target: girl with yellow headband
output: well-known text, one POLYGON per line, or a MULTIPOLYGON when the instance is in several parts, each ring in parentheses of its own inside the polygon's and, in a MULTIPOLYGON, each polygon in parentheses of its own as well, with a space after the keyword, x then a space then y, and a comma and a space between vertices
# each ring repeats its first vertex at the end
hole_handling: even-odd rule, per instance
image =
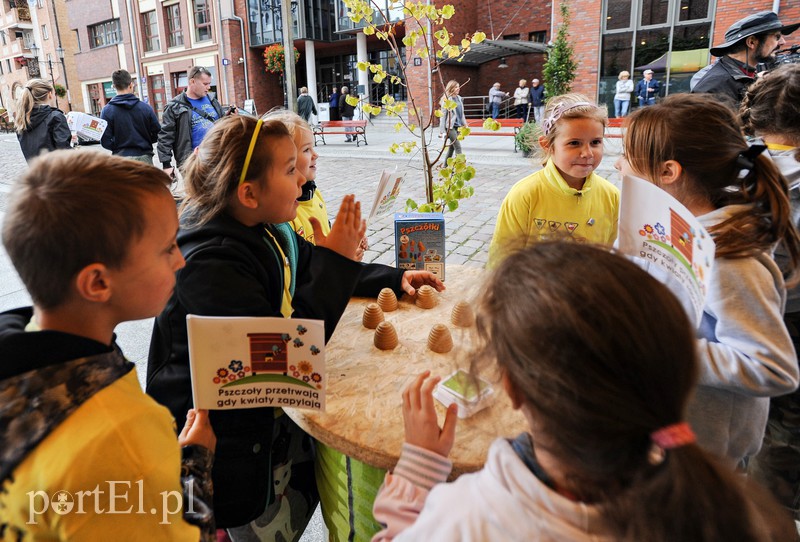
MULTIPOLYGON (((366 227, 354 196, 346 195, 328 236, 314 218, 315 247, 294 232, 288 222, 294 220, 305 179, 296 169, 297 151, 285 125, 279 121, 264 121, 245 116, 230 116, 217 122, 185 165, 186 199, 182 208, 178 242, 187 264, 178 274, 175 292, 156 322, 148 361, 147 392, 170 409, 180 425, 192 396, 185 320, 187 314, 223 316, 280 316, 325 320, 326 341, 331 335, 351 296, 376 296, 382 287, 391 287, 398 295, 415 293, 415 288, 427 283, 441 291, 445 286, 429 272, 397 270, 383 265, 358 263, 353 260, 366 227)), ((211 422, 218 437, 217 456, 213 472, 215 516, 219 527, 227 528, 234 541, 248 536, 249 523, 263 516, 293 532, 282 532, 286 541, 299 538, 317 503, 313 469, 311 440, 284 415, 272 408, 211 412, 211 422), (281 507, 281 499, 273 495, 273 482, 290 487, 299 500, 290 507, 281 507), (290 519, 277 513, 291 510, 290 519)))

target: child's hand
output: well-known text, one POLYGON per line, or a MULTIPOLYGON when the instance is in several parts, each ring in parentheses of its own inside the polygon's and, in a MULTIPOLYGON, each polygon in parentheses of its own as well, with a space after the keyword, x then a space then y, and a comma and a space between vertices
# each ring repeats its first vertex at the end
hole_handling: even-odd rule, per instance
POLYGON ((365 253, 369 249, 369 245, 367 236, 365 235, 362 239, 357 249, 356 253, 355 260, 361 262, 365 253))
POLYGON ((401 287, 407 294, 414 296, 417 288, 424 285, 430 285, 440 292, 445 290, 445 286, 440 279, 429 271, 405 271, 402 278, 401 287))
POLYGON ((179 446, 199 445, 204 447, 213 452, 215 451, 216 443, 216 436, 210 423, 207 410, 191 409, 187 412, 186 422, 178 437, 179 446))
POLYGON ((447 410, 443 427, 439 428, 432 392, 436 384, 440 381, 440 377, 428 378, 431 371, 425 371, 414 380, 403 392, 403 412, 405 435, 405 439, 408 443, 436 453, 442 456, 447 457, 454 443, 457 414, 457 404, 452 404, 447 410))
POLYGON ((345 195, 334 223, 329 234, 326 236, 322 233, 321 226, 315 218, 310 219, 314 233, 314 238, 318 246, 322 246, 350 259, 355 259, 358 247, 366 232, 366 222, 361 217, 360 202, 355 201, 354 195, 345 195))

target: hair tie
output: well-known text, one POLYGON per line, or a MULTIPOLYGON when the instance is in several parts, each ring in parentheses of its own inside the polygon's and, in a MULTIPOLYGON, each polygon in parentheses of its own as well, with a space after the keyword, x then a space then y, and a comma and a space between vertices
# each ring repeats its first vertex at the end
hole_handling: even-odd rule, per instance
POLYGON ((696 437, 691 428, 688 422, 679 422, 661 428, 651 433, 650 436, 652 444, 649 454, 649 462, 653 465, 658 465, 663 462, 666 456, 666 451, 687 445, 696 442, 696 437))
POLYGON ((543 134, 548 136, 555 124, 561 117, 565 113, 573 109, 580 107, 592 106, 596 105, 589 102, 578 102, 571 105, 567 105, 562 102, 556 105, 548 118, 543 121, 542 126, 543 134))
POLYGON ((736 165, 741 169, 749 171, 755 167, 755 159, 767 149, 767 145, 755 144, 738 153, 736 160, 736 165))

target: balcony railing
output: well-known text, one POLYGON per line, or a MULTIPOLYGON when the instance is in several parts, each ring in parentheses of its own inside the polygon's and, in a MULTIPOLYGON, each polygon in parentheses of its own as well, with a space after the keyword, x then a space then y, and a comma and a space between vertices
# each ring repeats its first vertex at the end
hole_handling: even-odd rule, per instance
POLYGON ((31 13, 26 0, 9 0, 10 6, 11 8, 15 8, 17 11, 17 19, 20 21, 31 22, 31 13))

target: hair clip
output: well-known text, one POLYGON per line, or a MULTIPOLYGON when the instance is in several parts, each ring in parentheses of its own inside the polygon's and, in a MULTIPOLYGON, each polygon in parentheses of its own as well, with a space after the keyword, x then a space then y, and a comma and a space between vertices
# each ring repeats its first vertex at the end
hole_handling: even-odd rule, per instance
POLYGON ((544 135, 548 135, 551 131, 555 124, 561 117, 566 112, 579 107, 591 106, 596 105, 589 102, 579 102, 569 105, 567 105, 562 102, 556 105, 550 115, 542 123, 542 130, 544 135))
POLYGON ((741 169, 751 171, 755 166, 755 159, 767 149, 767 146, 759 144, 754 144, 739 153, 736 159, 736 165, 741 169))

